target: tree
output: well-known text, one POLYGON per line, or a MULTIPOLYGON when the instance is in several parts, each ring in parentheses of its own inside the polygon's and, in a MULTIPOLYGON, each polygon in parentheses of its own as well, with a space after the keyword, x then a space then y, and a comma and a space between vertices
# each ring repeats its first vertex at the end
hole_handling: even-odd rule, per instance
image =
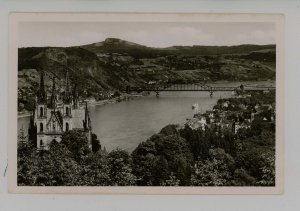
POLYGON ((254 177, 257 181, 261 181, 260 185, 268 185, 274 184, 275 176, 275 165, 273 161, 275 160, 275 153, 274 149, 269 146, 261 146, 254 142, 251 142, 251 139, 256 139, 259 137, 254 138, 248 139, 244 140, 239 150, 235 159, 237 167, 245 169, 249 174, 250 176, 254 177))
POLYGON ((60 143, 55 142, 51 142, 49 147, 49 151, 43 151, 39 152, 39 157, 38 161, 39 171, 38 170, 39 175, 37 176, 36 183, 38 185, 63 186, 72 186, 81 184, 81 179, 80 175, 81 171, 81 167, 72 157, 72 153, 68 150, 66 146, 60 143))
POLYGON ((267 186, 274 186, 275 184, 275 157, 274 153, 270 152, 269 153, 267 152, 262 154, 263 159, 264 157, 265 163, 260 169, 261 173, 261 181, 260 179, 257 183, 258 185, 267 186))
POLYGON ((82 161, 89 152, 90 154, 90 148, 89 150, 88 142, 87 138, 84 133, 77 131, 73 130, 69 130, 69 131, 63 133, 62 135, 62 139, 61 144, 65 145, 68 150, 72 153, 72 157, 78 162, 82 161))
POLYGON ((81 184, 81 179, 80 175, 81 169, 80 165, 72 158, 71 154, 67 148, 63 145, 55 142, 51 143, 49 151, 37 151, 31 148, 31 149, 25 144, 20 144, 19 147, 20 153, 18 153, 18 185, 41 186, 72 186, 81 184))
POLYGON ((171 174, 169 177, 170 178, 166 180, 166 186, 179 186, 180 182, 173 173, 172 171, 171 174))
POLYGON ((251 186, 255 185, 256 179, 248 174, 248 173, 245 169, 241 168, 239 169, 235 169, 233 178, 234 177, 232 181, 232 185, 237 186, 251 186))
POLYGON ((152 170, 153 177, 154 177, 151 182, 151 185, 158 186, 165 186, 168 179, 170 178, 171 174, 168 161, 167 160, 165 157, 166 156, 157 156, 155 160, 155 164, 153 169, 152 170))
POLYGON ((221 186, 230 185, 230 181, 232 177, 232 171, 234 168, 234 159, 222 149, 218 148, 216 149, 212 149, 209 151, 209 155, 210 155, 209 159, 197 161, 195 165, 195 170, 193 175, 192 176, 191 180, 191 184, 195 186, 221 186))
POLYGON ((195 160, 196 159, 199 157, 203 158, 203 159, 208 157, 208 153, 210 146, 209 141, 207 137, 208 133, 207 133, 201 129, 200 128, 195 130, 191 129, 188 125, 185 125, 184 129, 180 130, 180 136, 184 138, 187 142, 189 144, 190 150, 193 154, 195 160))
POLYGON ((155 148, 155 143, 151 141, 147 141, 139 144, 137 148, 133 151, 132 155, 133 163, 133 172, 134 174, 137 178, 137 185, 141 185, 143 186, 148 185, 152 185, 154 181, 155 176, 154 178, 153 172, 154 172, 153 168, 156 166, 156 162, 157 158, 156 156, 157 152, 155 148))
POLYGON ((32 185, 34 182, 34 176, 32 173, 35 169, 34 160, 36 159, 36 155, 35 151, 32 150, 32 148, 28 142, 18 142, 17 162, 17 179, 18 185, 22 186, 23 185, 32 185))
POLYGON ((92 147, 92 151, 95 153, 101 149, 101 145, 99 140, 98 139, 96 134, 92 133, 91 141, 92 147))
POLYGON ((98 150, 98 151, 94 153, 90 153, 85 160, 84 166, 82 174, 83 185, 100 186, 107 186, 111 184, 110 172, 110 168, 108 164, 108 160, 107 157, 108 155, 106 151, 102 150, 98 150))
POLYGON ((109 153, 107 158, 109 169, 109 174, 111 182, 111 185, 116 186, 130 186, 135 185, 136 181, 136 177, 132 174, 132 169, 131 164, 132 166, 132 161, 130 155, 126 151, 118 149, 116 149, 109 153))
POLYGON ((133 160, 133 164, 134 172, 138 179, 138 185, 166 185, 166 180, 169 180, 171 175, 176 177, 176 179, 180 181, 180 185, 189 185, 190 181, 191 170, 191 166, 193 161, 193 157, 188 144, 185 139, 176 134, 172 135, 165 135, 161 133, 153 136, 144 143, 140 144, 134 151, 132 154, 133 160))
POLYGON ((165 126, 165 127, 161 129, 160 134, 167 136, 170 135, 179 135, 179 131, 178 133, 176 126, 177 127, 176 125, 169 125, 165 126))

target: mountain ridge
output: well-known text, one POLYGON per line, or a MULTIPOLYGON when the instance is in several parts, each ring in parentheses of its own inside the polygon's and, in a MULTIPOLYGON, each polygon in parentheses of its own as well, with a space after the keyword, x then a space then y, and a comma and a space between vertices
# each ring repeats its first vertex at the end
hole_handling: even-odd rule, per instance
MULTIPOLYGON (((163 48, 154 48, 115 38, 108 38, 101 42, 78 46, 70 47, 31 47, 18 49, 19 92, 28 93, 28 98, 33 98, 37 89, 38 80, 40 71, 44 70, 48 75, 56 78, 59 85, 64 83, 67 68, 69 70, 72 84, 76 87, 82 97, 94 97, 97 99, 102 99, 100 93, 111 90, 120 90, 127 86, 142 86, 150 81, 171 82, 178 83, 197 80, 200 81, 214 81, 221 80, 236 81, 259 80, 275 79, 276 59, 276 45, 249 45, 227 46, 182 46, 163 48)), ((50 77, 48 77, 46 84, 50 86, 50 77)))
POLYGON ((252 44, 232 45, 226 46, 228 45, 218 45, 214 46, 206 45, 194 45, 190 46, 182 45, 175 45, 167 47, 151 47, 128 41, 117 38, 106 38, 105 40, 100 42, 78 46, 86 49, 91 51, 95 53, 124 53, 124 48, 127 48, 128 53, 132 56, 140 58, 146 55, 142 54, 138 54, 131 52, 131 50, 142 51, 140 50, 149 51, 152 53, 154 52, 157 54, 182 54, 193 55, 197 54, 204 55, 216 55, 225 54, 240 53, 238 54, 245 53, 250 53, 251 51, 255 51, 263 49, 275 49, 277 45, 273 44, 260 45, 252 44))

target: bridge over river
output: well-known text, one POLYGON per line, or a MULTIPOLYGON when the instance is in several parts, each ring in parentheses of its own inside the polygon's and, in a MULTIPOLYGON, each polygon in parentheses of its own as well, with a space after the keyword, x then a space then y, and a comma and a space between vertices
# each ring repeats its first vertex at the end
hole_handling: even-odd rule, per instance
POLYGON ((223 91, 242 91, 240 92, 247 91, 263 91, 274 90, 277 88, 274 86, 264 86, 244 85, 242 84, 238 86, 212 86, 201 83, 184 83, 180 84, 157 84, 133 87, 127 86, 126 89, 121 91, 126 91, 127 93, 134 92, 140 92, 144 91, 153 92, 151 91, 156 92, 157 96, 159 95, 159 92, 166 91, 170 92, 174 91, 178 92, 179 91, 200 91, 209 92, 211 96, 212 96, 214 92, 223 91))

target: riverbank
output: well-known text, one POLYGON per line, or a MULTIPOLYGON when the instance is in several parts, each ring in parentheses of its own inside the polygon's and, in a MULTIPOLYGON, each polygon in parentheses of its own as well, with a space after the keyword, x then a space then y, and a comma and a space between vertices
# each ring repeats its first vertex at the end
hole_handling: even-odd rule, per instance
POLYGON ((90 106, 100 106, 109 104, 118 103, 123 101, 127 101, 132 99, 142 97, 146 95, 138 94, 123 94, 118 97, 116 97, 109 99, 102 100, 96 101, 91 101, 93 100, 87 101, 90 106))
MULTIPOLYGON (((87 100, 88 105, 93 106, 100 106, 108 104, 118 103, 123 101, 127 101, 132 99, 142 97, 147 95, 137 94, 123 94, 119 97, 111 98, 112 99, 98 100, 100 101, 87 100)), ((18 112, 18 118, 22 118, 31 116, 32 114, 32 112, 28 111, 21 111, 23 112, 18 112)))

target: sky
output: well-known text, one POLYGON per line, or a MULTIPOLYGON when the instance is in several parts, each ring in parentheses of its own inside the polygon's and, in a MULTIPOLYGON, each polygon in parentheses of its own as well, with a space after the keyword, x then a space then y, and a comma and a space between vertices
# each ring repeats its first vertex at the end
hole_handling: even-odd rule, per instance
POLYGON ((41 47, 45 46, 62 47, 83 45, 100 42, 110 37, 117 38, 151 47, 168 47, 176 45, 227 45, 254 44, 275 44, 275 24, 271 23, 257 22, 229 23, 216 22, 212 23, 205 22, 197 23, 113 23, 99 22, 95 23, 83 22, 21 22, 19 26, 19 47, 41 47))

